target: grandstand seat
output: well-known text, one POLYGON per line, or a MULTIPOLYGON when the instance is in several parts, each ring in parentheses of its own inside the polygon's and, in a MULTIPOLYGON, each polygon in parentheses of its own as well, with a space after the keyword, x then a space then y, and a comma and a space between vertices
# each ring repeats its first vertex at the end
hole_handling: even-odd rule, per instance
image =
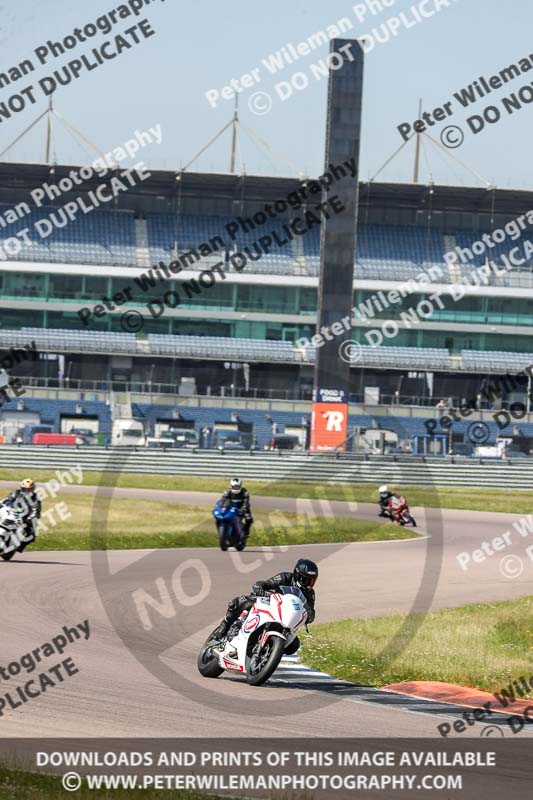
MULTIPOLYGON (((449 238, 458 246, 468 248, 480 233, 451 232, 408 225, 365 224, 361 221, 358 231, 355 275, 362 279, 408 281, 433 266, 443 270, 438 282, 449 283, 461 278, 467 282, 473 269, 485 262, 486 255, 476 256, 467 264, 459 264, 453 276, 443 260, 449 238)), ((12 259, 38 262, 92 264, 110 266, 144 266, 137 261, 135 219, 133 211, 95 210, 78 218, 62 228, 54 228, 49 236, 43 239, 32 235, 32 246, 22 242, 20 252, 12 259)), ((154 263, 167 262, 198 247, 202 243, 221 239, 220 252, 192 263, 189 268, 200 270, 208 268, 213 259, 250 247, 265 233, 276 232, 282 240, 286 237, 281 227, 286 220, 271 220, 267 229, 262 226, 236 233, 234 238, 227 233, 226 226, 233 218, 221 215, 147 213, 145 218, 150 259, 154 263)), ((256 261, 250 261, 247 268, 250 273, 265 274, 318 276, 320 268, 320 228, 314 227, 305 235, 281 247, 274 245, 271 251, 256 261)), ((515 285, 525 276, 532 280, 530 273, 533 264, 533 259, 512 276, 490 278, 493 285, 515 285)), ((37 221, 59 212, 52 207, 31 210, 24 219, 31 229, 37 221)), ((21 223, 14 223, 0 229, 0 244, 17 233, 21 223)), ((497 261, 506 250, 502 244, 491 251, 491 257, 497 261)))
POLYGON ((133 353, 136 348, 136 338, 134 334, 115 332, 83 331, 75 329, 48 329, 28 327, 23 327, 15 331, 0 330, 0 347, 23 347, 34 341, 37 349, 61 352, 65 351, 112 352, 133 353))
POLYGON ((148 337, 152 353, 163 355, 173 355, 185 357, 201 357, 225 360, 229 358, 235 358, 259 361, 270 361, 291 362, 295 360, 295 352, 291 342, 283 341, 278 341, 251 339, 236 339, 228 337, 221 337, 185 335, 178 336, 151 334, 148 337))
MULTIPOLYGON (((22 241, 19 253, 12 259, 36 262, 92 264, 111 266, 134 266, 136 262, 136 247, 134 217, 133 212, 124 212, 95 210, 88 214, 82 214, 62 228, 54 227, 49 236, 43 239, 34 234, 39 230, 34 227, 37 222, 59 212, 52 207, 43 207, 38 210, 33 210, 23 218, 25 225, 36 231, 32 236, 30 232, 31 245, 22 241)), ((20 229, 20 222, 0 228, 0 246, 7 239, 15 236, 20 229)))
POLYGON ((523 353, 496 351, 488 351, 462 350, 462 356, 465 369, 490 373, 491 372, 518 372, 524 370, 533 364, 533 354, 523 353))
MULTIPOLYGON (((354 354, 352 366, 361 366, 391 368, 402 368, 447 370, 453 368, 448 350, 437 348, 416 348, 399 346, 395 347, 372 347, 368 345, 361 345, 361 350, 354 354)), ((299 350, 303 361, 314 362, 316 357, 316 348, 310 345, 299 350)))

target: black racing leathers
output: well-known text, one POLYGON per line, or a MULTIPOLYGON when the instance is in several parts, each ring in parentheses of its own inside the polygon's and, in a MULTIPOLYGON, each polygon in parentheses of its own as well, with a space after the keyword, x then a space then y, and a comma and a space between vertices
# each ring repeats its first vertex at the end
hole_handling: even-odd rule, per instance
POLYGON ((241 511, 244 517, 251 516, 250 497, 249 492, 243 487, 239 490, 227 489, 222 496, 222 501, 226 503, 231 503, 237 505, 241 511))
POLYGON ((240 509, 243 522, 237 517, 235 523, 238 529, 239 535, 241 534, 241 526, 242 524, 244 536, 248 537, 253 520, 251 511, 250 498, 249 492, 243 487, 239 490, 228 489, 223 494, 221 499, 224 505, 234 504, 240 509))

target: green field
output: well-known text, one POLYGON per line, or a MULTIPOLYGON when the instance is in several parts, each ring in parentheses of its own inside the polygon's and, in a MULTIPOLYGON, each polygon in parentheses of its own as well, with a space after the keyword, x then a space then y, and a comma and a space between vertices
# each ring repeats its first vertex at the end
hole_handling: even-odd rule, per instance
MULTIPOLYGON (((460 487, 422 487, 394 485, 394 489, 399 493, 406 495, 411 506, 435 507, 457 509, 521 513, 531 513, 531 492, 527 490, 465 489, 460 487)), ((252 494, 279 497, 321 498, 333 500, 377 503, 377 488, 382 481, 379 476, 379 467, 376 465, 376 484, 316 484, 284 480, 260 481, 246 480, 246 475, 242 476, 252 494)), ((229 480, 209 477, 163 476, 131 474, 101 473, 85 471, 83 481, 84 485, 96 485, 168 490, 221 492, 228 487, 229 480)), ((26 471, 0 470, 0 480, 20 481, 26 471)), ((36 481, 44 481, 56 476, 52 471, 33 470, 32 475, 36 481)))
MULTIPOLYGON (((370 686, 378 687, 403 681, 441 681, 479 688, 491 692, 498 691, 510 682, 524 676, 529 680, 532 672, 533 626, 533 595, 514 601, 470 605, 409 617, 413 629, 420 620, 422 624, 411 641, 408 627, 405 633, 405 643, 398 646, 396 656, 383 656, 382 652, 408 618, 401 615, 339 621, 312 626, 312 635, 305 638, 301 659, 310 666, 346 680, 370 686)), ((526 699, 533 699, 532 692, 526 699)))
POLYGON ((70 792, 63 789, 60 778, 8 769, 0 767, 0 799, 5 800, 55 800, 59 797, 63 798, 74 797, 80 800, 90 800, 94 798, 98 800, 126 800, 126 798, 138 797, 144 800, 217 800, 217 798, 183 791, 157 790, 89 790, 84 787, 78 791, 70 792))
MULTIPOLYGON (((68 509, 69 518, 41 531, 34 549, 45 550, 140 549, 185 547, 218 547, 217 536, 210 507, 120 498, 100 498, 84 495, 64 494, 61 499, 68 509)), ((339 518, 310 517, 284 512, 254 511, 254 525, 247 545, 289 545, 333 542, 375 541, 389 539, 411 538, 417 534, 411 529, 352 518, 339 518)))

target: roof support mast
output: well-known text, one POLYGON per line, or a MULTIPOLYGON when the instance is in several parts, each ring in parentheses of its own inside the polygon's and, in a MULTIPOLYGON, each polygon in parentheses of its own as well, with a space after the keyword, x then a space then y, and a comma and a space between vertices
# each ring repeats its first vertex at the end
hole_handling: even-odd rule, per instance
MULTIPOLYGON (((418 184, 420 171, 420 154, 421 150, 424 146, 424 142, 428 142, 445 154, 453 161, 471 174, 488 188, 495 188, 490 182, 458 158, 447 148, 439 141, 435 139, 426 131, 418 132, 412 131, 404 141, 369 180, 372 184, 383 171, 399 154, 406 146, 410 142, 416 137, 415 159, 413 179, 413 184, 418 184)), ((422 99, 419 102, 419 119, 421 119, 422 109, 422 99)), ((430 175, 430 184, 434 183, 430 175)))
POLYGON ((49 100, 49 105, 47 115, 47 135, 46 139, 45 162, 50 165, 50 153, 52 137, 52 126, 51 119, 53 111, 53 97, 54 96, 50 95, 49 100))
POLYGON ((58 112, 54 111, 53 104, 52 95, 50 95, 48 107, 6 147, 0 153, 0 159, 22 139, 46 116, 47 118, 47 126, 45 152, 45 162, 52 167, 52 116, 54 116, 63 126, 97 153, 100 158, 106 158, 104 152, 100 149, 82 133, 67 122, 58 112))
POLYGON ((230 166, 230 173, 235 175, 235 163, 237 140, 237 136, 239 120, 238 113, 238 93, 235 93, 235 107, 234 114, 232 122, 232 144, 230 166))
MULTIPOLYGON (((416 135, 415 160, 413 182, 417 185, 419 178, 420 152, 420 139, 421 135, 418 131, 416 135)), ((422 117, 422 99, 420 99, 419 104, 418 119, 420 120, 422 117)))

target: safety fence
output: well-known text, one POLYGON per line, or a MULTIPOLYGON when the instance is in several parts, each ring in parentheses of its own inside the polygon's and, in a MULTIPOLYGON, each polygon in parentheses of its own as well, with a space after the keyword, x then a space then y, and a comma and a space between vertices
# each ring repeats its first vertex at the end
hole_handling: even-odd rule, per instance
POLYGON ((0 449, 2 468, 28 472, 34 469, 58 470, 79 464, 86 471, 217 477, 227 477, 235 474, 251 479, 270 481, 285 480, 312 482, 367 483, 389 483, 411 485, 457 486, 530 489, 533 484, 533 459, 520 458, 508 461, 481 459, 455 459, 382 456, 366 456, 296 453, 289 451, 274 452, 165 450, 93 447, 5 446, 0 449))

